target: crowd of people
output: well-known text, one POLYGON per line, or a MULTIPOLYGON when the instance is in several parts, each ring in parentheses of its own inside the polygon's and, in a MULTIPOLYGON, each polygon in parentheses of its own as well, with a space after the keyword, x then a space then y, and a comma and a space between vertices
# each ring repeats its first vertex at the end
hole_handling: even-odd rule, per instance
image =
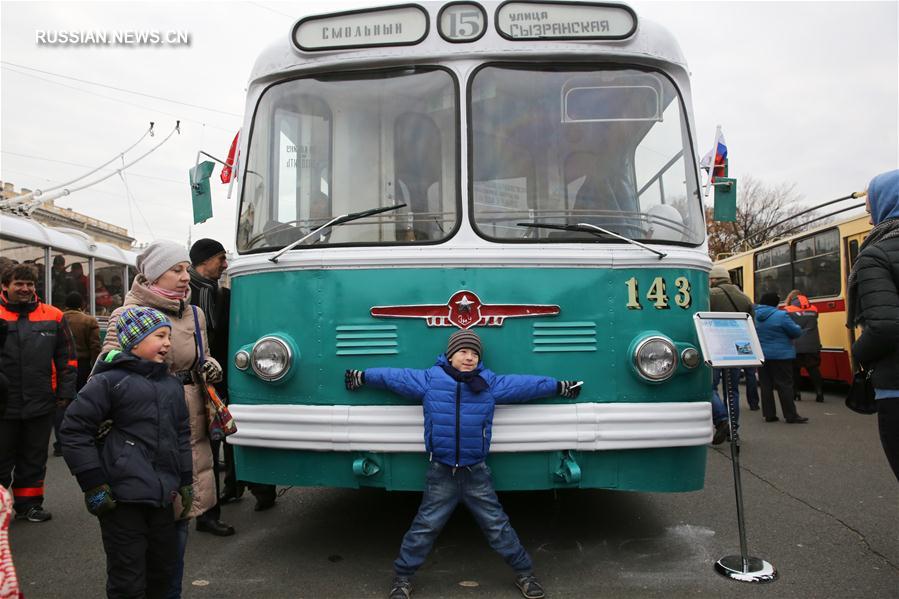
MULTIPOLYGON (((62 309, 40 300, 41 272, 33 265, 1 260, 0 333, 2 364, 0 371, 0 485, 18 520, 39 523, 53 518, 42 504, 51 430, 55 430, 54 455, 62 456, 83 490, 87 510, 98 518, 107 559, 107 596, 180 598, 189 521, 195 518, 197 531, 227 537, 236 531, 220 519, 220 503, 239 499, 246 483, 257 498, 256 511, 275 506, 275 486, 237 481, 229 445, 209 439, 207 384, 214 385, 219 397, 227 397, 222 364, 226 358, 230 291, 217 283, 228 266, 224 246, 213 239, 200 239, 188 251, 176 243, 160 240, 149 245, 137 258, 138 275, 117 308, 111 311, 102 344, 98 320, 86 312, 86 278, 78 281, 76 263, 66 274, 63 256, 54 259, 54 298, 63 298, 62 309), (219 491, 219 463, 224 454, 225 490, 219 491)), ((97 294, 110 290, 97 285, 97 294)))
MULTIPOLYGON (((239 499, 247 486, 256 498, 256 510, 271 509, 277 499, 275 486, 236 480, 231 449, 209 435, 210 387, 224 398, 230 295, 218 282, 228 266, 224 246, 215 240, 201 239, 188 250, 175 243, 161 240, 150 244, 137 259, 138 274, 119 307, 111 312, 101 348, 98 321, 85 312, 85 290, 61 288, 65 311, 41 301, 35 288, 41 278, 35 265, 0 260, 0 365, 0 586, 16 584, 4 546, 10 499, 16 519, 41 524, 52 517, 42 504, 51 430, 56 430, 55 455, 62 455, 83 492, 86 509, 98 519, 107 560, 108 597, 180 598, 190 519, 196 519, 196 530, 224 537, 235 534, 234 528, 221 520, 220 504, 239 499)), ((484 367, 482 341, 473 331, 456 331, 436 364, 428 370, 377 368, 345 371, 345 387, 352 392, 365 384, 423 402, 426 447, 431 459, 421 507, 403 541, 394 568, 390 599, 409 599, 412 579, 456 505, 461 502, 472 512, 492 546, 516 572, 515 582, 524 597, 536 599, 545 595, 530 559, 498 501, 485 460, 489 452, 494 405, 557 395, 576 399, 582 383, 535 376, 495 374, 484 367), (455 404, 461 406, 461 427, 445 420, 455 404)), ((722 443, 731 431, 719 386, 732 403, 732 426, 739 426, 739 378, 745 376, 749 410, 761 410, 765 422, 779 422, 774 391, 786 424, 808 423, 797 411, 799 372, 808 371, 818 402, 824 401, 819 365, 821 347, 815 307, 800 290, 790 291, 782 308, 778 292, 764 289, 755 305, 731 280, 728 271, 718 264, 710 272, 710 309, 752 315, 765 359, 760 369, 717 370, 712 381, 714 443, 722 443)), ((899 474, 899 170, 872 179, 866 202, 874 227, 864 243, 849 278, 847 326, 863 328, 851 349, 860 366, 872 374, 882 446, 898 480, 899 474)))
MULTIPOLYGON (((761 410, 765 423, 780 421, 773 395, 776 389, 782 416, 787 424, 803 424, 810 420, 797 412, 796 403, 802 399, 800 389, 802 370, 807 373, 818 403, 824 401, 823 382, 820 370, 822 348, 818 326, 818 310, 801 290, 792 289, 782 303, 778 290, 761 290, 756 304, 732 282, 728 271, 723 265, 714 265, 710 272, 710 310, 721 312, 740 312, 752 315, 764 357, 761 368, 730 369, 726 377, 718 368, 714 373, 712 398, 714 433, 713 444, 723 443, 729 434, 728 407, 721 398, 731 396, 734 428, 739 427, 740 375, 745 377, 749 410, 761 410), (730 387, 718 394, 722 380, 728 380, 730 387)), ((881 443, 893 472, 899 481, 899 290, 899 169, 878 175, 870 182, 866 196, 866 210, 874 227, 863 243, 848 280, 846 327, 861 327, 862 332, 852 345, 852 355, 857 367, 869 373, 875 394, 881 443)))

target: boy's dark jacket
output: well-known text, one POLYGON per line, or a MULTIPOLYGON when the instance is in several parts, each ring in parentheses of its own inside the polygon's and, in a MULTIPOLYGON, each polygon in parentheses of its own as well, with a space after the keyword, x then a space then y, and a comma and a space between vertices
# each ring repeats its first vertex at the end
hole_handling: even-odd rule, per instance
POLYGON ((422 402, 424 414, 424 439, 426 448, 434 460, 450 466, 467 466, 483 462, 489 452, 495 404, 523 402, 556 395, 559 381, 550 377, 523 375, 498 375, 487 369, 480 363, 474 372, 486 382, 487 388, 476 394, 468 384, 456 380, 443 369, 449 365, 445 355, 440 355, 435 366, 425 370, 386 368, 366 369, 364 375, 365 386, 387 389, 404 397, 422 402))
POLYGON ((85 491, 105 483, 110 485, 116 501, 161 506, 170 504, 177 489, 192 482, 192 462, 188 414, 182 383, 169 374, 167 365, 138 358, 129 353, 119 353, 110 361, 98 360, 93 375, 68 408, 60 432, 62 449, 67 465, 85 491), (111 430, 102 442, 96 441, 98 426, 107 419, 113 420, 111 430))

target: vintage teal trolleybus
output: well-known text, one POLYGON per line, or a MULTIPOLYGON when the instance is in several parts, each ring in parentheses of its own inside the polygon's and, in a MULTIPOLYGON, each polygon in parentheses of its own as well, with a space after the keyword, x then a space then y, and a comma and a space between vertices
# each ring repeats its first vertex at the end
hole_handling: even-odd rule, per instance
POLYGON ((232 437, 240 479, 281 484, 420 490, 425 466, 422 407, 377 390, 345 391, 344 369, 380 366, 428 368, 456 329, 473 329, 483 338, 485 362, 496 372, 541 374, 585 381, 581 397, 497 407, 490 462, 498 489, 597 488, 680 492, 701 488, 711 435, 710 376, 699 355, 691 316, 708 305, 707 255, 687 67, 672 35, 620 4, 579 2, 429 3, 383 7, 302 18, 259 58, 251 77, 239 150, 237 257, 230 268, 233 284, 229 377, 231 407, 240 431, 232 437))

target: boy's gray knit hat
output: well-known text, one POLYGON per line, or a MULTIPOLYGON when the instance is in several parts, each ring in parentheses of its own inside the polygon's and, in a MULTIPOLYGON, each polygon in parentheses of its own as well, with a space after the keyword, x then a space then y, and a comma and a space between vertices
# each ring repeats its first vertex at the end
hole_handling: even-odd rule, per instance
POLYGON ((159 240, 150 244, 137 258, 137 267, 140 273, 144 275, 148 281, 152 283, 156 281, 168 270, 180 262, 190 263, 190 258, 187 249, 175 242, 164 240, 159 240))
POLYGON ((454 353, 462 349, 469 349, 475 351, 480 358, 483 354, 481 340, 477 334, 469 330, 459 330, 452 334, 449 339, 445 357, 449 360, 454 353))

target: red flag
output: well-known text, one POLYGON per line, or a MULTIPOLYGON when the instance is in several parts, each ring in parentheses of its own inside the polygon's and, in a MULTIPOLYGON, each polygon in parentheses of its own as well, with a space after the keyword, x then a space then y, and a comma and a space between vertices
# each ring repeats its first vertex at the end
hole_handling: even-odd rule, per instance
POLYGON ((221 172, 220 176, 222 183, 229 183, 231 179, 233 169, 235 161, 235 155, 237 150, 240 131, 238 131, 233 140, 227 157, 226 163, 221 172))

